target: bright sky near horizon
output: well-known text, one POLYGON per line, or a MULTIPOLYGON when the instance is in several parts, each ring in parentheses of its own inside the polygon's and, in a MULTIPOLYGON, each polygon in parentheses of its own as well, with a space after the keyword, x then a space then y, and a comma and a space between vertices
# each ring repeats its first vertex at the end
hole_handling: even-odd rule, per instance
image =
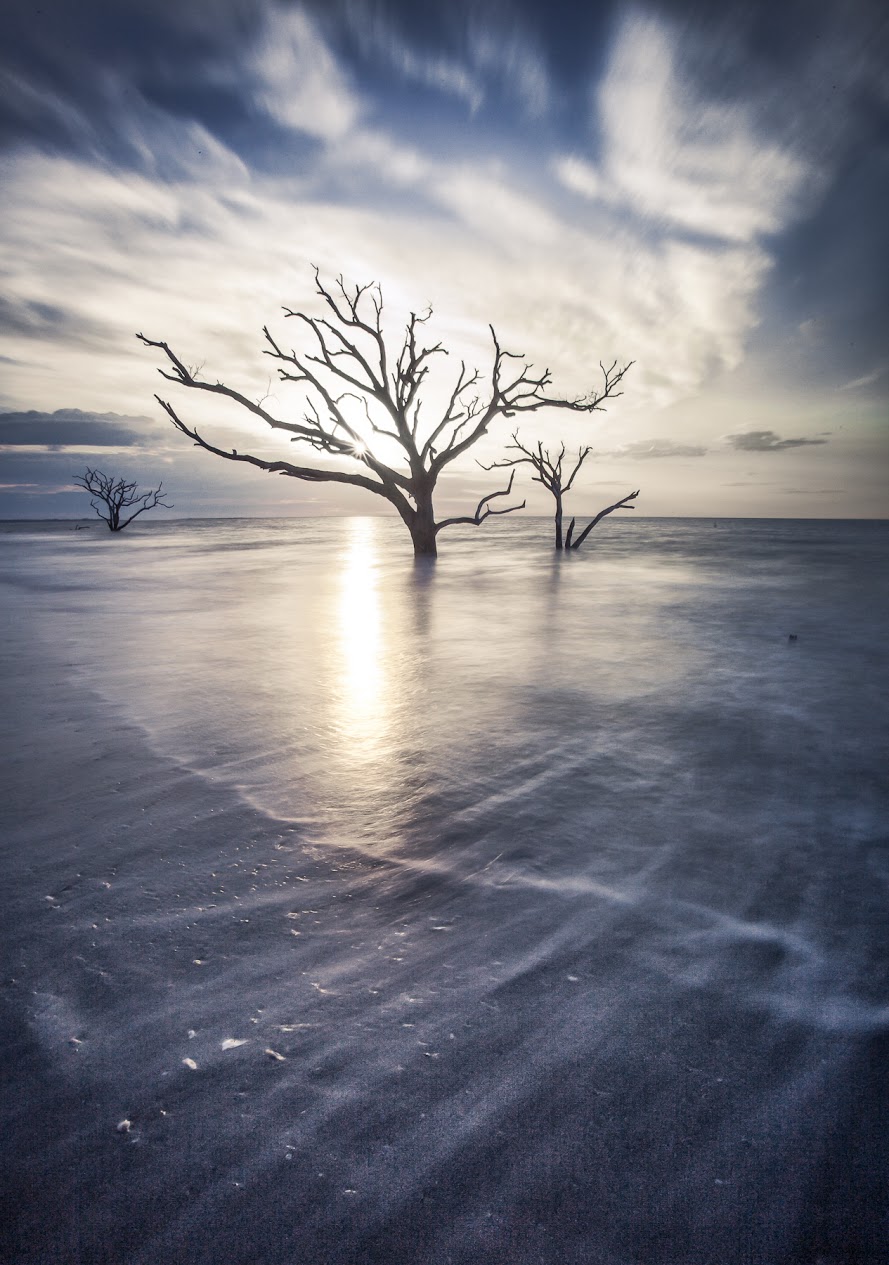
MULTIPOLYGON (((748 0, 727 7, 683 0, 547 0, 303 0, 6 0, 0 20, 0 518, 68 516, 90 512, 71 476, 89 465, 169 488, 178 515, 380 513, 389 505, 365 493, 283 479, 214 459, 172 429, 152 396, 163 386, 183 417, 225 444, 292 459, 295 450, 258 423, 160 381, 155 357, 133 334, 168 340, 186 362, 299 420, 301 393, 276 382, 262 350, 262 324, 293 341, 283 305, 319 312, 311 271, 381 284, 393 334, 407 311, 433 305, 432 337, 483 370, 490 365, 490 321, 504 346, 551 370, 558 391, 576 395, 599 383, 599 362, 634 360, 622 397, 591 417, 552 412, 520 417, 522 439, 594 446, 568 508, 582 515, 639 486, 642 515, 889 517, 889 18, 878 0, 748 0)), ((514 423, 503 420, 441 487, 439 513, 468 512, 492 483, 473 460, 500 456, 514 423)), ((541 493, 529 508, 549 509, 541 493)))

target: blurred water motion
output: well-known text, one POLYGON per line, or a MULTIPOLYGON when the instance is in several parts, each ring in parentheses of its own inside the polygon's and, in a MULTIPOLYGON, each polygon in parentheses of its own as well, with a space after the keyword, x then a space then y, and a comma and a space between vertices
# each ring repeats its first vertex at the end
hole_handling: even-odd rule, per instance
POLYGON ((649 520, 608 524, 575 555, 555 557, 542 520, 504 520, 445 536, 438 563, 414 563, 400 522, 362 519, 160 523, 111 542, 95 533, 2 536, 6 569, 17 567, 48 638, 62 638, 80 676, 150 734, 159 750, 240 788, 258 807, 311 828, 312 837, 450 869, 499 862, 487 877, 560 884, 635 883, 641 874, 664 869, 706 820, 712 842, 747 852, 783 847, 788 833, 819 829, 839 812, 838 787, 824 772, 844 759, 849 782, 862 788, 854 820, 877 829, 862 772, 883 740, 880 713, 862 708, 884 666, 879 650, 889 602, 878 582, 886 545, 885 525, 649 520))
POLYGON ((546 522, 509 519, 447 538, 437 564, 415 565, 400 524, 387 520, 153 524, 118 541, 56 527, 0 526, 0 584, 8 600, 1 648, 24 723, 0 713, 23 767, 50 771, 31 779, 33 816, 9 851, 15 1000, 32 1044, 18 1066, 52 1071, 60 1108, 36 1164, 33 1241, 68 1243, 40 1260, 106 1259, 141 1216, 145 1247, 116 1261, 332 1262, 701 1265, 882 1261, 886 1096, 889 687, 887 524, 641 521, 611 525, 574 557, 554 558, 546 522), (126 1137, 125 1167, 108 1183, 108 1140, 126 1137), (39 655, 51 695, 32 714, 18 678, 40 693, 39 655), (55 1194, 67 1188, 76 1229, 55 1194))
POLYGON ((334 708, 338 728, 353 757, 364 762, 378 758, 385 743, 391 705, 388 695, 393 686, 387 679, 383 642, 381 605, 377 584, 377 560, 372 520, 354 518, 348 525, 349 535, 342 568, 341 586, 337 614, 337 642, 342 662, 339 685, 334 694, 334 708))

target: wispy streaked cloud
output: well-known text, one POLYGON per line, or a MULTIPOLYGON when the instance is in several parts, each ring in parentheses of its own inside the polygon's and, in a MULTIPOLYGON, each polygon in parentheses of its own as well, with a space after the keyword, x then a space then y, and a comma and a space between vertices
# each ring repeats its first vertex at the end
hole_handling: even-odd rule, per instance
POLYGON ((0 295, 0 334, 51 343, 58 340, 83 342, 108 336, 110 325, 95 315, 88 316, 73 306, 63 306, 53 302, 0 295))
POLYGON ((486 81, 495 80, 501 93, 518 100, 526 117, 536 119, 543 117, 550 106, 552 91, 549 76, 542 59, 529 36, 521 31, 514 20, 510 29, 492 30, 476 20, 470 27, 469 48, 471 59, 479 74, 486 81))
POLYGON ((603 82, 596 92, 596 107, 604 128, 601 188, 632 213, 719 241, 748 242, 779 229, 798 212, 800 194, 819 177, 803 158, 758 136, 752 111, 746 106, 701 99, 678 72, 678 30, 640 10, 625 18, 603 82))
POLYGON ((781 490, 782 494, 808 496, 836 496, 843 495, 846 489, 840 488, 823 488, 801 487, 783 487, 781 490))
POLYGON ((886 367, 879 367, 871 372, 844 383, 836 389, 840 391, 852 391, 869 386, 877 382, 886 374, 886 367))
POLYGON ((741 452, 774 452, 806 446, 822 445, 828 442, 825 438, 797 438, 783 439, 772 430, 756 430, 727 436, 727 440, 731 447, 741 452))
POLYGON ((618 449, 615 455, 627 457, 636 460, 697 457, 704 457, 708 450, 704 445, 683 443, 664 438, 657 438, 646 440, 636 441, 618 449))
POLYGON ((248 68, 255 77, 254 100, 280 123, 331 143, 345 135, 354 127, 361 113, 360 101, 343 70, 306 13, 296 6, 289 10, 269 9, 265 26, 248 59, 248 68))
POLYGON ((609 196, 603 186, 602 177, 593 165, 575 154, 558 155, 553 159, 552 168, 557 179, 568 189, 590 200, 601 199, 606 202, 609 196))

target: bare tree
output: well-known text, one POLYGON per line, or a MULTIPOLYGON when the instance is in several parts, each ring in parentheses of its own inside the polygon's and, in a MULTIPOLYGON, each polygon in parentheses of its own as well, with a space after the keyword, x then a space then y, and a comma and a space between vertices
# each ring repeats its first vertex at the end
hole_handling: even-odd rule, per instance
POLYGON ((587 455, 591 451, 590 447, 579 449, 576 462, 567 478, 563 474, 563 463, 566 453, 564 442, 554 458, 539 440, 535 449, 528 448, 519 441, 518 433, 514 431, 511 444, 507 445, 507 450, 516 450, 521 455, 481 466, 486 470, 530 464, 535 472, 531 479, 540 483, 550 491, 555 500, 555 547, 560 551, 563 547, 563 497, 570 489, 587 455))
MULTIPOLYGON (((555 546, 557 550, 578 548, 592 529, 604 517, 618 509, 635 509, 629 502, 638 497, 639 490, 630 493, 619 501, 599 512, 576 539, 572 540, 576 521, 573 517, 563 540, 563 498, 571 488, 586 458, 592 450, 589 446, 580 448, 570 473, 566 475, 562 468, 567 453, 563 442, 555 456, 538 441, 535 448, 529 448, 519 440, 518 433, 514 432, 507 449, 517 451, 520 455, 482 466, 487 470, 512 467, 527 464, 533 468, 532 480, 541 483, 552 495, 555 501, 555 546)), ((613 364, 609 370, 601 367, 607 384, 615 369, 613 364)), ((621 378, 629 366, 620 372, 621 378)))
POLYGON ((74 481, 92 496, 91 504, 98 515, 114 533, 120 531, 142 513, 155 507, 174 508, 166 502, 162 483, 155 489, 139 493, 137 483, 106 475, 100 471, 88 468, 83 475, 74 476, 74 481), (138 507, 129 516, 122 519, 122 514, 134 506, 138 507))
POLYGON ((204 449, 228 460, 246 462, 266 471, 315 483, 334 482, 364 489, 391 502, 409 530, 416 555, 435 556, 438 532, 457 523, 480 524, 488 517, 522 508, 524 504, 493 508, 494 501, 511 493, 513 475, 506 488, 482 496, 473 514, 436 521, 433 501, 437 480, 444 470, 479 441, 496 418, 548 407, 591 413, 613 391, 626 370, 612 369, 601 390, 571 400, 548 394, 550 371, 538 372, 521 356, 502 350, 492 326, 493 362, 488 379, 461 361, 441 412, 427 422, 420 397, 434 357, 448 354, 441 344, 424 342, 423 329, 432 312, 410 314, 400 346, 391 353, 384 338, 382 293, 378 284, 347 287, 340 276, 333 287, 324 284, 315 268, 315 288, 328 313, 320 318, 285 307, 285 317, 295 319, 308 332, 308 351, 286 350, 264 326, 265 354, 277 361, 280 381, 299 385, 304 391, 302 420, 286 422, 230 386, 204 379, 198 370, 188 367, 166 342, 136 335, 146 346, 161 349, 169 365, 159 373, 176 384, 231 399, 278 431, 334 461, 323 466, 274 460, 215 446, 183 421, 169 402, 156 396, 176 428, 204 449), (382 451, 394 452, 393 465, 383 458, 382 451), (356 404, 359 421, 351 420, 356 404))

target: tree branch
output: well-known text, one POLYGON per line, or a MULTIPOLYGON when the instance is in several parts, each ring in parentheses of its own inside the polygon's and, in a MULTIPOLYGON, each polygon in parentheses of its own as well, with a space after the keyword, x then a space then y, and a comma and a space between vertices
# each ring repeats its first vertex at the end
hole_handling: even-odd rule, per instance
POLYGON ((507 514, 525 508, 525 500, 521 504, 497 509, 491 508, 490 502, 499 497, 504 497, 510 494, 514 478, 513 470, 506 489, 490 493, 481 499, 478 504, 474 515, 449 518, 438 523, 435 528, 436 533, 447 527, 460 524, 480 525, 487 517, 507 514))
POLYGON ((493 327, 489 326, 494 348, 494 358, 491 375, 491 392, 490 399, 472 430, 460 439, 456 431, 433 460, 432 467, 438 471, 471 447, 484 435, 495 417, 501 415, 509 417, 518 412, 533 412, 545 407, 564 409, 575 412, 600 411, 605 399, 616 398, 623 393, 616 390, 634 361, 618 369, 616 361, 607 368, 600 362, 603 379, 602 390, 592 390, 588 395, 571 400, 545 394, 545 388, 552 382, 549 368, 535 376, 532 372, 532 366, 518 354, 504 351, 500 345, 493 327), (522 367, 518 374, 505 386, 501 380, 506 360, 522 360, 522 367))
POLYGON ((617 510, 624 509, 633 510, 637 507, 628 503, 634 500, 640 495, 640 489, 632 492, 617 502, 600 511, 590 522, 576 540, 572 542, 570 538, 573 533, 574 520, 573 519, 566 544, 566 548, 578 549, 592 529, 606 516, 617 510))
POLYGON ((516 467, 523 464, 529 464, 536 472, 532 477, 533 481, 539 482, 555 495, 567 493, 571 487, 586 458, 593 449, 589 446, 579 449, 576 463, 566 481, 562 481, 562 466, 566 453, 565 444, 561 443, 560 450, 555 455, 538 440, 536 450, 528 447, 519 440, 518 433, 514 431, 511 443, 507 445, 507 450, 516 450, 521 455, 486 464, 477 462, 484 469, 505 468, 516 467))
POLYGON ((195 429, 190 428, 180 419, 171 404, 156 395, 156 400, 168 415, 176 428, 193 440, 195 445, 227 460, 248 463, 268 472, 284 475, 309 482, 337 482, 359 487, 384 497, 394 503, 397 496, 405 510, 411 510, 404 497, 393 489, 366 476, 348 471, 338 471, 309 467, 298 466, 286 461, 270 461, 233 449, 229 451, 219 448, 203 438, 195 429))

